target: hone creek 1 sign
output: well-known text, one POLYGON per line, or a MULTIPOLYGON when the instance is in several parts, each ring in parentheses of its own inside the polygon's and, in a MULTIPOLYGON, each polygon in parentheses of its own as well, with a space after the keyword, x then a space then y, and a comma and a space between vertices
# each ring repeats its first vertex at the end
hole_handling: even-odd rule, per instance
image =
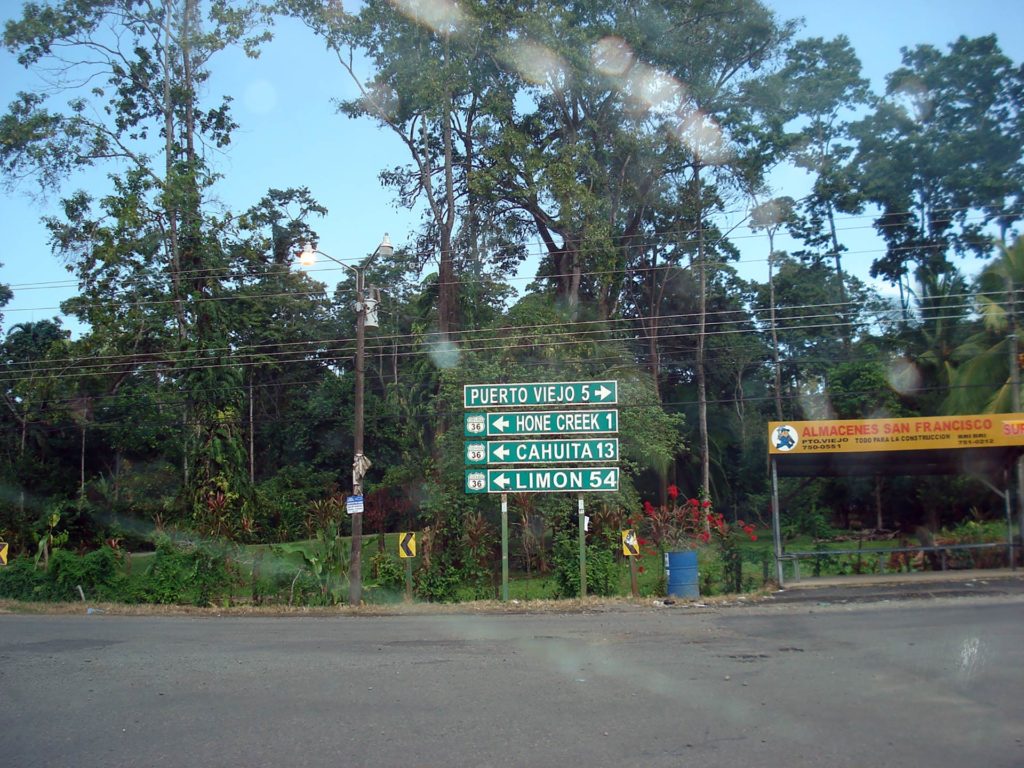
POLYGON ((1024 445, 1024 413, 955 416, 812 421, 770 422, 768 426, 769 453, 773 455, 871 452, 1003 447, 1024 445))

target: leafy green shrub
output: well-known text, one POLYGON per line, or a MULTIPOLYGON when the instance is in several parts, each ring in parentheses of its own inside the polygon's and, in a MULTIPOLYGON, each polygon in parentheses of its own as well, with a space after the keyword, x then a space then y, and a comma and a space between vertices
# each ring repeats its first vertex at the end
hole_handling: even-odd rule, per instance
POLYGON ((232 586, 238 579, 237 569, 231 566, 225 548, 208 545, 178 545, 165 536, 157 541, 157 548, 151 565, 135 584, 134 597, 144 602, 156 603, 206 605, 231 593, 232 586))
MULTIPOLYGON (((620 573, 616 563, 612 544, 603 539, 586 546, 586 569, 587 591, 589 595, 610 596, 616 593, 620 573)), ((578 540, 564 532, 558 532, 555 537, 553 559, 553 573, 556 585, 556 598, 577 597, 580 593, 579 554, 578 540)))
POLYGON ((790 541, 802 535, 810 537, 815 540, 829 539, 837 536, 837 531, 831 526, 827 517, 817 506, 802 506, 784 512, 780 523, 781 534, 785 540, 790 541))
POLYGON ((331 521, 316 531, 315 543, 310 546, 309 550, 300 550, 308 570, 317 581, 320 591, 320 599, 319 604, 328 605, 336 604, 342 600, 342 588, 347 579, 349 564, 349 553, 342 540, 338 523, 331 521))
POLYGON ((33 558, 27 557, 20 557, 10 561, 6 567, 0 568, 0 598, 10 599, 22 601, 46 601, 51 599, 50 595, 52 583, 47 573, 36 566, 33 558))
POLYGON ((333 481, 333 473, 321 472, 303 466, 283 467, 275 476, 259 484, 257 491, 257 521, 262 540, 286 541, 306 535, 305 520, 310 503, 329 494, 333 481))
POLYGON ((459 571, 444 558, 434 558, 428 567, 421 566, 416 572, 415 581, 416 592, 422 598, 431 602, 452 602, 456 600, 461 581, 459 571))
POLYGON ((385 551, 378 551, 372 558, 370 562, 372 575, 380 586, 388 588, 401 588, 404 584, 404 570, 397 558, 385 551))
POLYGON ((49 572, 51 583, 51 599, 61 601, 70 601, 79 599, 78 586, 80 586, 88 599, 111 601, 124 600, 126 596, 128 579, 120 570, 117 554, 110 547, 103 547, 82 556, 76 555, 65 550, 56 550, 51 557, 49 572))

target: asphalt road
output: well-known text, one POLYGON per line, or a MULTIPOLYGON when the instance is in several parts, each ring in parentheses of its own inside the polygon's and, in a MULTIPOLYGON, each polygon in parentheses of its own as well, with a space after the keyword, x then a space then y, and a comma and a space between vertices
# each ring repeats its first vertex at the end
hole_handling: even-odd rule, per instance
POLYGON ((1004 596, 855 605, 781 604, 726 608, 646 607, 587 614, 262 618, 0 615, 0 766, 561 766, 831 766, 955 766, 959 768, 1024 766, 1024 597, 1004 596))

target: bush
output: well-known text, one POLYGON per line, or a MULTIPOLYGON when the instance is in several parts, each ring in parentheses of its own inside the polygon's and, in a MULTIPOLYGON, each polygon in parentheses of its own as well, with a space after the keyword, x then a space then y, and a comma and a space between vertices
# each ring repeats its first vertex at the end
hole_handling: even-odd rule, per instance
POLYGON ((454 602, 457 597, 457 593, 462 583, 459 571, 444 558, 434 558, 429 567, 422 567, 416 572, 415 585, 417 594, 422 598, 431 602, 454 602))
POLYGON ((128 579, 121 571, 116 553, 107 546, 82 556, 66 550, 55 550, 50 557, 48 570, 40 569, 31 558, 17 558, 7 567, 0 570, 0 597, 24 601, 73 601, 81 599, 77 588, 81 586, 87 599, 107 601, 122 600, 127 590, 128 579))
POLYGON ((20 557, 13 560, 5 567, 0 569, 0 598, 12 599, 22 601, 50 601, 51 581, 47 573, 36 566, 33 558, 25 557, 20 557))
POLYGON ((117 554, 110 547, 104 547, 82 556, 77 555, 65 550, 56 550, 50 558, 49 576, 52 582, 50 599, 60 601, 72 601, 80 598, 77 586, 81 586, 87 598, 96 600, 107 601, 123 600, 127 591, 128 578, 121 572, 117 554))
MULTIPOLYGON (((587 594, 598 596, 610 596, 616 593, 619 577, 619 570, 615 560, 613 545, 602 538, 586 546, 586 568, 587 594)), ((579 547, 577 539, 564 532, 558 532, 555 538, 553 558, 553 573, 556 585, 556 598, 578 597, 580 593, 579 560, 579 547)))
POLYGON ((226 550, 221 547, 205 545, 177 545, 165 536, 158 540, 153 561, 149 568, 136 583, 133 597, 144 602, 155 603, 205 605, 230 594, 233 585, 240 580, 236 570, 229 561, 226 550))
POLYGON ((404 571, 402 566, 394 556, 384 551, 380 551, 373 556, 370 562, 372 575, 380 586, 388 588, 402 588, 404 584, 404 571))

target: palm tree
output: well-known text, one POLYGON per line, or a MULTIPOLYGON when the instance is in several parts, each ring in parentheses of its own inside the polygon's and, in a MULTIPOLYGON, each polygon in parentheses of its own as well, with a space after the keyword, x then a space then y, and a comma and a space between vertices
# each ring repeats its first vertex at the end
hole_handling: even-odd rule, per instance
POLYGON ((977 281, 977 309, 982 321, 980 329, 956 349, 954 359, 960 363, 952 374, 950 393, 942 405, 943 413, 993 413, 1020 412, 1021 405, 1018 327, 1020 310, 1018 292, 1024 289, 1024 240, 1018 238, 1010 248, 1000 242, 1000 256, 983 270, 977 281))

